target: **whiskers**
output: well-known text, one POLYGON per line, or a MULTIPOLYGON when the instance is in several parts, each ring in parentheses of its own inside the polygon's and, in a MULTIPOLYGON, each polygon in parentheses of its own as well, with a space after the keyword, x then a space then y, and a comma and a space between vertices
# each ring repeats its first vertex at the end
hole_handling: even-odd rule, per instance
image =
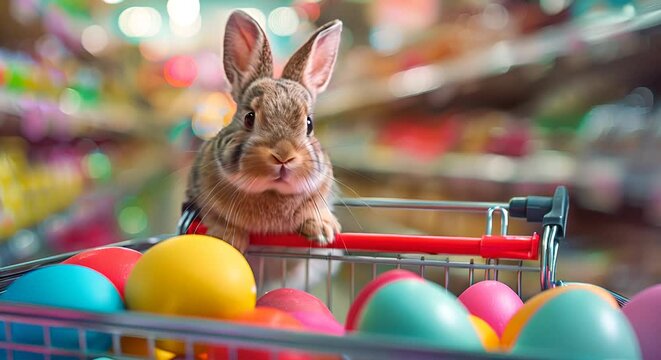
MULTIPOLYGON (((352 193, 358 198, 361 198, 357 191, 347 184, 339 180, 334 177, 329 175, 325 172, 319 170, 315 167, 312 167, 312 169, 322 176, 343 187, 347 189, 352 193)), ((341 197, 336 198, 342 203, 344 208, 347 210, 355 223, 362 231, 363 227, 358 220, 351 209, 341 197)), ((322 164, 328 166, 332 166, 330 162, 322 162, 322 164)), ((307 160, 313 162, 318 162, 315 160, 307 160)), ((370 206, 366 203, 363 203, 368 207, 370 206)), ((329 204, 325 204, 331 208, 329 204)))
MULTIPOLYGON (((361 197, 360 196, 357 191, 347 184, 339 180, 333 176, 328 175, 326 172, 313 168, 314 171, 316 171, 323 176, 344 187, 347 189, 357 197, 361 197)), ((336 167, 338 166, 333 165, 329 162, 321 162, 323 165, 336 167)), ((310 162, 318 162, 315 160, 307 160, 310 162)))
MULTIPOLYGON (((315 200, 317 196, 312 196, 314 197, 311 197, 312 204, 314 207, 317 214, 317 219, 319 223, 323 223, 323 219, 321 215, 321 212, 317 203, 315 200)), ((332 207, 326 200, 319 190, 318 188, 316 191, 316 195, 318 195, 318 197, 323 202, 327 209, 332 209, 332 207)), ((349 249, 343 241, 342 244, 344 247, 344 251, 348 253, 349 253, 349 249)), ((307 179, 306 179, 305 183, 309 185, 309 183, 307 179)), ((310 250, 312 250, 312 244, 310 244, 310 250)), ((358 222, 354 216, 354 221, 358 222)), ((357 225, 360 226, 360 224, 357 225)))
MULTIPOLYGON (((231 227, 230 243, 234 248, 238 244, 235 244, 237 227, 233 225, 237 222, 239 214, 238 208, 242 194, 243 193, 238 185, 230 197, 230 202, 228 207, 228 211, 226 215, 226 219, 227 223, 224 230, 223 237, 226 241, 228 228, 231 227)), ((237 182, 245 182, 245 176, 241 175, 237 180, 237 182)))

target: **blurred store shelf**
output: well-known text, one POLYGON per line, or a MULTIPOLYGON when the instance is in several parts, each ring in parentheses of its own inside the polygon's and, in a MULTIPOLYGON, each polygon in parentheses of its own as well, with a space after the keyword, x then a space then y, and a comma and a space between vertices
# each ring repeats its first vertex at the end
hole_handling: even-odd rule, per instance
MULTIPOLYGON (((328 92, 320 97, 316 113, 317 118, 322 119, 334 118, 346 113, 359 111, 364 109, 390 105, 396 101, 417 96, 455 85, 484 80, 505 74, 516 68, 539 64, 547 64, 559 58, 584 56, 594 50, 606 46, 614 48, 633 45, 650 46, 643 41, 639 41, 631 35, 644 36, 648 32, 658 29, 661 24, 661 10, 657 7, 637 12, 631 8, 625 6, 621 12, 610 12, 599 16, 544 28, 533 34, 496 43, 488 48, 475 51, 437 63, 416 67, 398 72, 386 77, 350 82, 328 92)), ((618 58, 609 53, 607 61, 613 61, 618 58)), ((582 62, 586 68, 592 66, 593 62, 582 62)), ((596 58, 599 54, 590 54, 596 58)))
POLYGON ((152 184, 172 174, 172 165, 167 152, 158 151, 154 148, 148 148, 133 154, 129 164, 125 164, 115 171, 112 181, 100 184, 93 184, 76 197, 74 201, 62 210, 58 209, 30 222, 30 226, 15 228, 9 237, 0 239, 0 266, 49 255, 55 253, 93 246, 99 246, 122 240, 127 236, 117 223, 119 219, 116 213, 122 202, 137 196, 152 184))
POLYGON ((396 174, 402 175, 423 176, 434 178, 474 180, 511 184, 522 183, 547 184, 550 188, 558 184, 570 184, 575 174, 576 159, 565 153, 553 151, 545 151, 521 158, 517 158, 493 154, 470 154, 450 153, 438 158, 428 161, 419 160, 413 157, 395 156, 384 153, 376 155, 348 149, 354 156, 345 156, 339 155, 332 161, 342 169, 362 173, 371 173, 391 175, 396 174))
POLYGON ((167 130, 167 125, 173 122, 152 112, 142 111, 123 103, 106 103, 93 109, 84 109, 68 114, 61 111, 61 104, 51 99, 41 99, 9 92, 0 89, 0 128, 4 135, 12 134, 30 133, 34 131, 44 135, 49 132, 57 132, 65 134, 67 138, 86 137, 92 138, 99 137, 126 137, 154 139, 162 139, 167 130))

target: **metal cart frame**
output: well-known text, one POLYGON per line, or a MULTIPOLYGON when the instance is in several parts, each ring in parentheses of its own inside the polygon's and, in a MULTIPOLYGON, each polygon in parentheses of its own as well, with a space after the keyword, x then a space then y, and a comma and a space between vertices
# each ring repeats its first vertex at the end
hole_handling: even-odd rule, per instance
MULTIPOLYGON (((415 267, 424 278, 427 268, 441 268, 444 274, 443 284, 448 287, 451 268, 468 270, 469 284, 474 284, 475 271, 483 271, 486 279, 499 279, 499 271, 516 272, 516 291, 521 297, 523 273, 539 272, 540 290, 568 284, 555 279, 558 248, 566 233, 569 199, 567 189, 559 186, 552 197, 529 196, 513 198, 507 203, 411 200, 371 198, 339 200, 343 206, 360 207, 483 213, 486 217, 485 235, 479 238, 435 236, 367 234, 340 234, 330 248, 346 251, 340 254, 320 249, 298 235, 256 235, 251 237, 252 248, 247 253, 260 259, 256 275, 259 293, 263 279, 263 266, 265 259, 281 259, 285 270, 289 259, 303 259, 306 264, 306 289, 310 287, 308 273, 311 261, 325 261, 329 264, 326 279, 326 304, 332 306, 332 286, 331 265, 337 261, 350 264, 350 299, 355 297, 355 266, 360 263, 372 265, 372 279, 376 274, 377 266, 399 267, 415 267), (541 224, 543 230, 541 238, 535 233, 529 236, 514 236, 507 233, 510 216, 541 224), (483 264, 471 258, 467 263, 448 259, 429 259, 429 255, 466 255, 486 259, 483 264), (492 235, 495 214, 500 214, 500 235, 492 235), (524 266, 524 260, 538 260, 539 266, 524 266), (508 259, 510 264, 502 264, 500 259, 508 259)), ((340 337, 266 329, 223 322, 179 317, 169 317, 138 313, 98 314, 28 305, 0 302, 0 331, 4 330, 4 338, 0 338, 0 357, 11 359, 15 358, 13 351, 27 351, 42 354, 46 360, 60 355, 83 359, 104 356, 119 358, 155 358, 158 339, 176 339, 185 344, 185 359, 195 359, 195 347, 199 344, 222 344, 229 349, 229 359, 236 358, 240 347, 266 349, 275 360, 283 349, 338 354, 345 358, 356 359, 369 358, 390 359, 412 357, 417 359, 458 358, 502 358, 505 354, 482 354, 448 351, 414 343, 405 339, 389 339, 385 341, 378 337, 368 336, 355 337, 349 336, 340 337), (43 329, 44 343, 36 345, 12 342, 10 323, 21 323, 39 326, 43 329), (53 346, 49 330, 55 327, 77 328, 80 349, 61 349, 53 346), (112 355, 87 349, 85 332, 90 330, 104 332, 112 336, 112 355), (122 354, 121 336, 141 337, 147 343, 147 353, 139 357, 122 354)), ((13 280, 34 269, 63 261, 77 252, 73 252, 0 268, 0 292, 4 290, 13 280)), ((171 236, 165 235, 113 244, 143 251, 171 236)), ((199 215, 195 210, 183 212, 178 228, 179 234, 190 233, 199 215)), ((625 297, 612 293, 621 304, 627 301, 625 297)), ((288 284, 283 276, 283 288, 288 284)))

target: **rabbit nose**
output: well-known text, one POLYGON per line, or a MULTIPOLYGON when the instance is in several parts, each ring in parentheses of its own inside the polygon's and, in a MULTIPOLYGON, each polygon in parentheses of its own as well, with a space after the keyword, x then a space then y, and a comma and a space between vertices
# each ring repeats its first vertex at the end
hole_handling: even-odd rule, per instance
POLYGON ((272 158, 278 166, 279 165, 284 165, 289 163, 295 160, 296 156, 292 154, 290 154, 286 156, 282 156, 278 154, 274 153, 271 153, 272 158))

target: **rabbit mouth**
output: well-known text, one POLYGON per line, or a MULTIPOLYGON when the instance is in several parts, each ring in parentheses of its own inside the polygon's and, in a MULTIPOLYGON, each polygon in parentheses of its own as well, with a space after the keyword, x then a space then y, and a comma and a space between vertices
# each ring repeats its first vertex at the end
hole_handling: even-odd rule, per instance
POLYGON ((266 191, 274 191, 285 195, 302 194, 309 193, 316 190, 317 186, 316 179, 312 178, 308 178, 295 173, 292 169, 281 168, 278 173, 270 177, 258 177, 251 181, 241 184, 244 191, 251 193, 260 193, 266 191))
POLYGON ((279 176, 273 181, 277 183, 281 183, 288 182, 289 178, 290 178, 291 170, 287 169, 286 165, 282 165, 279 171, 279 176))
POLYGON ((265 163, 252 158, 243 160, 251 160, 243 164, 245 168, 239 171, 229 175, 229 180, 240 189, 248 193, 258 194, 267 191, 274 191, 286 195, 313 193, 319 186, 320 177, 316 173, 309 171, 303 166, 295 161, 282 162, 282 161, 265 163))

